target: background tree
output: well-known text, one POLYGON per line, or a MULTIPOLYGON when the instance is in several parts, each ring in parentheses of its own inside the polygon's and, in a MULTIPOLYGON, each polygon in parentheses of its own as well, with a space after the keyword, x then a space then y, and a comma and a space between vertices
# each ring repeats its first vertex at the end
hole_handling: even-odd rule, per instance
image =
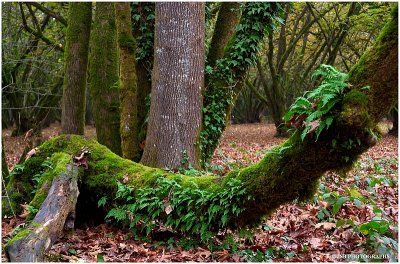
POLYGON ((34 135, 39 135, 42 127, 55 120, 60 120, 60 101, 62 92, 63 74, 63 57, 65 25, 50 15, 55 12, 59 14, 56 16, 65 22, 64 17, 68 9, 68 4, 62 3, 55 3, 51 5, 47 3, 40 5, 47 10, 56 10, 49 15, 31 3, 9 3, 2 4, 2 123, 2 127, 5 128, 15 124, 13 135, 19 135, 33 129, 34 135))
POLYGON ((204 3, 156 3, 155 50, 154 63, 152 77, 152 90, 149 122, 145 148, 141 162, 154 167, 166 167, 172 169, 190 165, 198 168, 199 162, 199 151, 197 143, 201 125, 202 91, 204 84, 204 3))
POLYGON ((121 154, 120 118, 120 106, 118 82, 118 58, 117 54, 118 50, 116 35, 117 37, 114 3, 97 2, 96 5, 96 11, 94 16, 92 32, 90 42, 90 56, 89 60, 90 88, 96 130, 97 140, 102 144, 108 147, 117 154, 121 154))
POLYGON ((61 127, 62 125, 61 132, 65 134, 84 134, 85 116, 85 100, 87 73, 88 51, 90 35, 90 25, 92 10, 91 3, 70 3, 69 15, 68 19, 69 23, 67 30, 65 57, 65 75, 64 79, 61 127))
POLYGON ((282 123, 282 115, 293 101, 295 97, 301 95, 305 90, 309 90, 311 73, 320 63, 328 63, 333 64, 342 70, 348 71, 357 61, 371 42, 377 35, 380 29, 375 25, 381 25, 387 16, 390 5, 385 4, 377 5, 372 5, 360 3, 332 3, 328 4, 312 3, 296 3, 292 4, 286 4, 284 22, 274 34, 269 35, 266 46, 255 68, 250 70, 249 81, 256 85, 246 85, 245 89, 250 89, 268 109, 268 114, 277 127, 277 136, 285 136, 285 128, 282 123))
POLYGON ((139 133, 138 138, 142 151, 145 143, 150 106, 150 96, 152 83, 151 82, 151 74, 153 66, 154 56, 153 57, 154 47, 154 34, 155 12, 155 2, 138 2, 136 3, 131 3, 132 26, 133 36, 137 41, 136 64, 136 70, 138 87, 137 96, 138 121, 139 133))
POLYGON ((136 42, 132 35, 132 29, 130 5, 129 3, 115 3, 117 27, 118 43, 119 48, 120 78, 121 117, 121 122, 120 126, 121 140, 122 156, 125 158, 136 161, 140 161, 138 134, 139 130, 138 123, 138 101, 137 99, 138 95, 137 86, 135 53, 136 47, 136 42))

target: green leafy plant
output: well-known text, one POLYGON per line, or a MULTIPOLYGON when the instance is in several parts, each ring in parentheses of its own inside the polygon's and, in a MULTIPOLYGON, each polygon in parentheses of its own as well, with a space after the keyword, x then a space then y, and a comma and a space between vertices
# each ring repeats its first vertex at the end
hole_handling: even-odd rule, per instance
POLYGON ((115 199, 122 204, 111 209, 105 218, 113 219, 126 225, 136 234, 140 231, 149 235, 152 230, 160 223, 166 226, 180 231, 186 235, 194 235, 199 237, 201 241, 206 242, 210 240, 216 231, 222 228, 226 228, 232 215, 237 216, 244 210, 242 205, 246 200, 251 199, 239 180, 233 179, 226 183, 226 187, 216 191, 209 191, 200 189, 195 183, 191 183, 190 187, 181 185, 182 179, 179 177, 173 180, 161 177, 156 182, 155 186, 140 188, 136 190, 119 182, 117 184, 118 188, 115 199))
POLYGON ((32 192, 32 193, 36 193, 36 188, 41 182, 43 177, 47 171, 53 169, 53 165, 52 161, 48 160, 46 160, 41 164, 41 168, 39 172, 34 175, 33 174, 32 180, 33 180, 35 184, 34 183, 34 188, 32 192))
POLYGON ((301 139, 304 140, 305 137, 315 131, 316 141, 324 129, 328 129, 333 122, 334 118, 333 111, 335 106, 342 100, 346 90, 351 86, 347 83, 348 75, 337 70, 332 66, 323 64, 313 73, 312 78, 317 79, 321 84, 314 90, 306 92, 303 96, 298 98, 290 108, 284 117, 284 121, 288 124, 293 127, 302 129, 301 139))
POLYGON ((11 177, 22 174, 23 173, 25 168, 24 164, 19 164, 15 165, 14 169, 10 172, 9 177, 11 177))

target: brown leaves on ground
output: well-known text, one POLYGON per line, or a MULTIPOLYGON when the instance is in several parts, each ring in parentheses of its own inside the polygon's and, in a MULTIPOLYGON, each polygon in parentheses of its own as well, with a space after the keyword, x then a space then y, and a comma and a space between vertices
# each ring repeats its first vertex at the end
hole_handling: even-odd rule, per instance
MULTIPOLYGON (((178 246, 156 241, 148 242, 138 241, 126 230, 117 230, 105 224, 85 229, 78 229, 60 239, 51 249, 48 255, 48 261, 75 262, 170 262, 226 262, 265 261, 269 259, 248 258, 248 255, 256 256, 258 254, 267 255, 275 262, 320 262, 347 261, 337 255, 365 253, 366 236, 356 232, 350 224, 336 225, 337 219, 349 219, 363 224, 378 215, 368 203, 358 207, 353 201, 345 201, 333 219, 320 219, 318 215, 322 209, 329 210, 330 204, 322 199, 316 199, 315 202, 283 205, 258 228, 251 237, 246 239, 235 236, 237 243, 235 251, 232 246, 223 248, 223 238, 216 239, 221 248, 212 251, 205 245, 188 250, 178 246)), ((398 220, 398 143, 396 137, 386 135, 379 143, 364 154, 351 172, 345 178, 333 173, 327 173, 321 182, 332 192, 345 196, 356 184, 357 192, 353 190, 353 194, 369 199, 373 199, 377 207, 382 209, 382 214, 397 226, 398 220), (369 179, 379 180, 372 188, 369 179)), ((275 128, 272 124, 247 124, 243 125, 232 125, 227 128, 212 161, 215 173, 223 174, 234 168, 243 167, 261 160, 265 152, 285 139, 274 138, 275 128)), ((12 231, 22 220, 5 219, 2 224, 3 246, 12 231)), ((397 230, 390 227, 394 237, 398 237, 397 230)), ((9 140, 6 136, 6 151, 10 149, 9 140)))
MULTIPOLYGON (((16 165, 20 158, 25 148, 28 144, 28 139, 32 134, 31 130, 27 132, 23 135, 15 137, 11 137, 12 132, 13 128, 2 129, 2 139, 4 140, 6 156, 6 160, 8 164, 10 171, 16 165)), ((42 130, 42 139, 46 140, 55 136, 59 135, 61 130, 60 124, 57 122, 52 124, 48 127, 42 130)), ((95 137, 95 126, 85 126, 85 138, 91 138, 95 137)))

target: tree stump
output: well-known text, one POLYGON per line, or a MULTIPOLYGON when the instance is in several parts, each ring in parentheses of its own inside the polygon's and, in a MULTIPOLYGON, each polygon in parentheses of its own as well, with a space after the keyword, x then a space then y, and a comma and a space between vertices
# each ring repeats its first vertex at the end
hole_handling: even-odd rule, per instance
POLYGON ((79 193, 77 182, 79 171, 78 167, 72 164, 68 164, 65 172, 62 172, 60 176, 54 178, 52 185, 46 198, 32 222, 27 228, 21 231, 12 239, 6 244, 6 251, 11 262, 43 262, 45 253, 58 238, 62 233, 64 229, 70 229, 74 227, 75 209, 77 200, 79 193))

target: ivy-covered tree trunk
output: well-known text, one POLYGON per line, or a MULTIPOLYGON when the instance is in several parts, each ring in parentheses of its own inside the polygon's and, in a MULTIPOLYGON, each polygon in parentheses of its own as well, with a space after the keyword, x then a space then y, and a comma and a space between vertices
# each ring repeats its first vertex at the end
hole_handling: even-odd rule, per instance
MULTIPOLYGON (((121 158, 94 140, 87 141, 83 137, 75 135, 65 135, 48 140, 40 147, 37 155, 29 159, 23 166, 30 168, 19 175, 14 175, 7 187, 8 192, 18 187, 25 185, 26 196, 19 197, 18 204, 32 197, 32 185, 29 181, 36 173, 41 163, 50 161, 54 163, 53 169, 46 169, 43 184, 39 185, 33 201, 40 205, 44 201, 43 186, 61 171, 65 171, 70 161, 71 154, 77 154, 84 145, 92 152, 85 175, 81 180, 87 194, 99 198, 105 196, 113 203, 106 204, 106 208, 112 208, 117 189, 124 189, 134 200, 124 202, 113 211, 114 215, 128 219, 128 212, 135 214, 146 223, 152 223, 154 219, 162 220, 165 224, 187 233, 200 234, 228 226, 236 227, 256 224, 281 205, 298 199, 299 201, 312 197, 318 185, 318 181, 326 171, 348 171, 360 155, 377 142, 377 122, 386 115, 397 101, 398 77, 398 14, 396 8, 390 21, 384 28, 375 45, 365 53, 350 73, 350 82, 353 86, 347 86, 332 110, 329 114, 332 119, 329 128, 322 130, 317 139, 314 132, 309 132, 302 138, 303 126, 293 134, 290 139, 266 154, 260 162, 251 166, 231 172, 223 178, 211 175, 200 177, 195 177, 177 174, 162 169, 152 168, 121 158), (224 206, 221 210, 221 200, 224 206)), ((7 246, 26 236, 26 230, 20 232, 7 246)), ((320 122, 324 122, 322 115, 320 122)))
POLYGON ((137 111, 138 107, 137 98, 137 83, 135 61, 136 42, 132 35, 132 29, 130 6, 129 2, 119 3, 115 3, 117 27, 119 51, 120 71, 120 88, 121 110, 121 122, 120 126, 121 140, 122 156, 125 158, 136 161, 140 160, 138 133, 139 130, 138 125, 137 111))
POLYGON ((69 10, 68 24, 66 37, 65 60, 65 70, 62 103, 61 132, 65 134, 84 134, 85 110, 85 98, 87 75, 88 54, 90 34, 90 29, 92 10, 92 3, 70 3, 69 10))
POLYGON ((210 46, 207 57, 207 65, 214 67, 217 60, 223 58, 225 48, 228 43, 232 38, 233 34, 235 33, 235 29, 239 21, 241 13, 240 8, 240 2, 222 2, 219 11, 218 16, 214 30, 210 46))
POLYGON ((120 105, 118 81, 118 49, 116 35, 117 37, 114 3, 100 2, 96 2, 96 11, 93 23, 93 27, 91 36, 89 65, 90 81, 90 89, 96 130, 97 140, 109 148, 117 154, 121 154, 120 121, 120 105))
POLYGON ((250 66, 254 64, 259 52, 258 46, 265 36, 271 29, 274 22, 273 19, 277 17, 281 8, 279 3, 269 3, 265 2, 259 3, 251 2, 253 3, 246 3, 243 9, 240 21, 232 38, 225 48, 223 58, 217 60, 215 66, 206 68, 206 78, 207 88, 204 96, 203 123, 200 144, 203 163, 207 162, 211 157, 228 122, 235 102, 243 86, 245 76, 250 66))
POLYGON ((204 3, 161 3, 156 3, 155 48, 150 113, 146 143, 141 162, 149 166, 173 169, 190 166, 199 167, 200 155, 197 142, 199 137, 201 123, 202 91, 204 84, 204 3))
POLYGON ((133 35, 137 42, 136 65, 137 85, 138 89, 137 94, 137 101, 139 136, 140 147, 142 151, 145 144, 149 111, 150 107, 149 97, 151 92, 151 74, 153 66, 154 56, 153 57, 154 49, 154 33, 155 11, 155 2, 138 2, 136 3, 131 3, 131 13, 133 20, 132 22, 133 26, 133 35))

